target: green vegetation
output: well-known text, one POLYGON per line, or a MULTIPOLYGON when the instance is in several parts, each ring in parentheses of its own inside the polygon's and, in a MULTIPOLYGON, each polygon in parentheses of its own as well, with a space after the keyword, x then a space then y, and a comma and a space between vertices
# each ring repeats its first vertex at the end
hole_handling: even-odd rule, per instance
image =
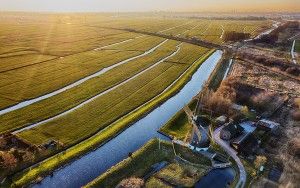
POLYGON ((167 135, 168 135, 180 140, 184 140, 189 132, 191 131, 192 127, 193 126, 189 123, 188 118, 184 110, 180 110, 180 111, 176 113, 176 115, 171 118, 164 126, 160 128, 160 131, 167 135))
POLYGON ((176 50, 175 46, 179 43, 175 41, 168 41, 156 50, 148 55, 131 61, 113 69, 100 76, 94 78, 87 81, 83 83, 78 86, 61 93, 57 95, 36 103, 15 111, 8 113, 4 115, 0 116, 0 132, 4 132, 14 130, 45 119, 49 118, 69 109, 106 90, 131 77, 152 65, 161 59, 169 55, 176 50))
POLYGON ((176 153, 181 155, 184 154, 186 158, 185 159, 189 161, 198 162, 193 165, 187 162, 174 162, 173 160, 175 156, 174 153, 172 144, 170 142, 162 141, 160 142, 156 139, 150 141, 140 149, 135 152, 132 156, 126 159, 114 166, 103 174, 88 184, 86 187, 114 187, 123 179, 131 177, 143 177, 146 175, 151 175, 144 186, 149 187, 157 187, 165 185, 165 181, 169 184, 176 185, 182 187, 192 187, 207 171, 210 164, 206 162, 210 159, 203 160, 205 157, 195 154, 188 149, 184 147, 177 145, 175 147, 176 153), (151 174, 151 165, 161 162, 162 161, 168 161, 170 164, 165 167, 154 174, 151 174), (200 160, 196 159, 200 157, 200 160))
MULTIPOLYGON (((154 32, 162 32, 168 34, 191 38, 193 37, 217 43, 223 43, 222 30, 250 33, 254 36, 263 29, 270 26, 271 22, 266 20, 256 21, 222 20, 208 20, 204 19, 194 20, 187 19, 145 18, 124 17, 118 18, 108 14, 79 15, 75 14, 65 15, 54 15, 48 14, 38 15, 21 14, 10 15, 8 12, 5 17, 0 22, 0 28, 1 41, 0 54, 1 62, 0 71, 9 71, 0 74, 0 109, 13 105, 21 101, 39 96, 62 87, 112 64, 120 60, 137 55, 151 46, 156 42, 163 39, 148 37, 137 38, 129 42, 110 47, 105 50, 94 51, 94 49, 104 46, 140 36, 137 34, 108 28, 129 28, 154 32), (22 17, 22 23, 15 23, 15 17, 22 17)), ((192 55, 196 53, 188 53, 192 55)))
POLYGON ((152 187, 157 187, 156 184, 160 184, 162 183, 158 180, 163 180, 163 182, 168 182, 169 185, 176 185, 176 187, 193 187, 196 182, 206 173, 208 169, 206 168, 198 168, 191 165, 184 164, 178 163, 171 163, 171 164, 161 170, 149 179, 150 186, 147 181, 146 183, 146 187, 151 187, 151 185, 155 185, 152 187))
POLYGON ((161 180, 157 178, 153 177, 152 177, 146 182, 145 187, 148 188, 154 188, 152 187, 159 188, 172 188, 172 186, 170 186, 165 183, 161 180))
MULTIPOLYGON (((36 97, 58 89, 82 78, 99 71, 104 68, 112 65, 129 58, 140 54, 163 41, 163 39, 155 37, 143 37, 127 42, 131 45, 135 46, 136 49, 140 49, 142 51, 134 50, 112 50, 108 49, 98 50, 92 50, 65 56, 62 58, 57 58, 47 61, 38 61, 39 63, 7 71, 0 74, 0 84, 1 90, 0 94, 4 99, 7 98, 17 102, 36 97), (14 92, 17 90, 21 90, 23 92, 14 92)), ((7 107, 2 105, 5 105, 0 103, 0 108, 7 107)), ((5 68, 11 67, 11 65, 6 62, 8 64, 5 68)), ((18 64, 18 61, 14 61, 14 64, 18 64)), ((124 44, 119 44, 118 46, 124 46, 124 44)))
MULTIPOLYGON (((184 63, 169 63, 168 61, 160 64, 118 88, 119 89, 113 90, 90 102, 70 113, 46 123, 26 131, 20 133, 19 136, 30 142, 38 145, 46 142, 50 139, 61 141, 66 146, 76 143, 94 134, 98 131, 106 127, 113 122, 160 94, 166 88, 186 70, 196 59, 194 56, 194 59, 190 59, 184 63)), ((199 54, 201 56, 204 54, 199 54)))
POLYGON ((194 64, 190 68, 170 89, 160 95, 156 96, 154 99, 132 112, 121 118, 105 129, 101 131, 95 135, 85 140, 61 153, 58 154, 45 160, 38 165, 32 168, 24 170, 23 172, 13 177, 13 185, 18 186, 26 185, 33 181, 38 177, 50 172, 87 151, 98 146, 108 140, 114 137, 117 133, 122 131, 132 123, 137 120, 143 115, 147 114, 151 110, 171 96, 175 94, 179 89, 183 87, 185 83, 189 80, 191 76, 197 69, 201 64, 204 61, 215 51, 211 49, 211 51, 201 58, 194 64))
POLYGON ((159 143, 157 139, 150 140, 150 141, 140 149, 133 153, 132 157, 126 159, 119 163, 87 185, 86 187, 114 187, 123 179, 133 176, 137 177, 141 177, 146 174, 150 170, 152 165, 159 162, 164 161, 168 161, 172 160, 173 156, 172 146, 170 142, 161 141, 159 147, 159 143))
POLYGON ((200 166, 206 167, 211 166, 211 160, 208 158, 198 153, 193 153, 189 148, 180 146, 181 145, 175 144, 174 143, 174 148, 177 156, 178 156, 185 160, 189 161, 190 163, 197 164, 200 166))

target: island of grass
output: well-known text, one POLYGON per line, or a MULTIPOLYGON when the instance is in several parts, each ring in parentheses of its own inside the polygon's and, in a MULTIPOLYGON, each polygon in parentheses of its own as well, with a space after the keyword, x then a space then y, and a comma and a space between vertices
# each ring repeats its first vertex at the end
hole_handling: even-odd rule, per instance
POLYGON ((172 138, 175 138, 179 140, 186 140, 188 136, 192 129, 192 125, 189 123, 188 118, 184 110, 180 110, 180 111, 176 113, 176 115, 171 118, 164 126, 160 128, 159 132, 160 132, 165 135, 167 135, 172 138))
MULTIPOLYGON (((175 138, 179 140, 183 140, 186 141, 189 137, 192 129, 192 125, 189 122, 188 117, 183 109, 179 111, 165 124, 165 125, 160 128, 159 132, 171 138, 175 138)), ((197 100, 195 99, 193 99, 188 105, 191 110, 195 110, 197 104, 197 100)))
POLYGON ((106 172, 88 184, 84 187, 114 187, 125 178, 136 177, 143 179, 145 183, 145 187, 157 187, 169 184, 186 187, 191 187, 210 169, 211 163, 209 159, 199 154, 196 154, 187 148, 178 145, 174 145, 167 141, 163 141, 156 139, 152 139, 141 148, 132 154, 131 156, 114 166, 106 172))

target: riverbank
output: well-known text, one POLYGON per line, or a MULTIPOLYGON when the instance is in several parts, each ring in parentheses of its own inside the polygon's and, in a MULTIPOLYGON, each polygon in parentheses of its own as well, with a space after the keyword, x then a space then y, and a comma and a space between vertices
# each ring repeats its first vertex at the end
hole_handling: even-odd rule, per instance
POLYGON ((131 177, 137 177, 144 178, 145 183, 145 187, 155 186, 162 179, 167 182, 172 184, 181 185, 187 185, 192 186, 203 176, 208 173, 211 165, 210 160, 205 158, 204 156, 200 157, 193 153, 188 149, 178 145, 173 146, 172 142, 163 141, 156 139, 152 139, 129 157, 111 168, 107 171, 89 183, 85 186, 86 188, 93 187, 108 187, 106 188, 114 187, 122 180, 131 177), (153 171, 153 165, 161 162, 164 161, 168 163, 165 168, 156 170, 154 173, 148 173, 153 171), (192 168, 198 172, 194 172, 195 177, 188 177, 184 178, 180 176, 185 176, 186 171, 191 168, 192 168), (177 155, 182 157, 189 162, 186 162, 177 159, 177 155), (175 169, 176 173, 177 174, 173 174, 175 169))
POLYGON ((105 143, 116 136, 136 121, 137 121, 148 113, 153 109, 161 104, 173 95, 175 95, 191 78, 191 77, 201 64, 213 54, 215 50, 211 50, 210 52, 196 62, 177 80, 175 84, 168 88, 169 89, 134 111, 120 119, 102 131, 82 142, 42 162, 38 165, 33 166, 31 169, 28 169, 14 177, 13 180, 15 186, 19 186, 26 185, 33 181, 40 176, 48 174, 52 171, 67 163, 81 155, 105 143))
POLYGON ((161 141, 157 139, 152 139, 142 147, 131 155, 131 156, 119 163, 85 186, 86 188, 95 187, 114 187, 122 180, 126 178, 134 176, 135 177, 141 177, 148 173, 147 172, 151 171, 151 166, 162 161, 171 161, 174 156, 171 142, 161 141))
MULTIPOLYGON (((184 110, 180 110, 162 127, 159 129, 159 133, 160 133, 172 139, 172 138, 176 137, 176 139, 183 140, 188 137, 188 135, 191 131, 192 127, 193 126, 189 124, 188 118, 184 110)), ((206 86, 210 89, 212 90, 216 90, 224 79, 226 78, 228 73, 232 67, 233 61, 230 57, 231 56, 225 55, 229 57, 222 57, 222 58, 218 63, 206 82, 206 86)), ((191 108, 193 111, 196 106, 192 106, 194 102, 197 106, 197 101, 195 98, 194 100, 190 102, 189 106, 193 108, 191 108)))

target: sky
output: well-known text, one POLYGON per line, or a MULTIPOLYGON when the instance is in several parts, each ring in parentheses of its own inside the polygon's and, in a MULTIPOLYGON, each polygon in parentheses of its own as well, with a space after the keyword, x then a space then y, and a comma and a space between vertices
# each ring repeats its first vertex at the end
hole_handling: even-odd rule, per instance
POLYGON ((171 11, 194 12, 274 12, 300 12, 300 0, 227 0, 0 0, 0 11, 38 11, 73 12, 122 12, 157 11, 171 11))

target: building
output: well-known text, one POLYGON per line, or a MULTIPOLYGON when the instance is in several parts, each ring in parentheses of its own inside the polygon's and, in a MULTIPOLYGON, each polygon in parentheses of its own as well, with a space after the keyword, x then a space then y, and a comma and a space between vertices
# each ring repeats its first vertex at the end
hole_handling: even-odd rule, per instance
POLYGON ((263 120, 259 120, 256 124, 257 127, 263 130, 273 132, 271 133, 276 133, 280 125, 281 124, 265 119, 261 119, 263 120))
POLYGON ((241 135, 242 135, 242 134, 244 130, 241 126, 237 124, 230 123, 222 129, 220 133, 220 135, 221 139, 229 141, 227 140, 229 140, 237 137, 241 135))
POLYGON ((252 133, 246 132, 248 133, 243 134, 240 136, 232 140, 230 144, 239 154, 242 154, 247 156, 251 155, 255 152, 259 145, 259 143, 258 141, 252 133))

